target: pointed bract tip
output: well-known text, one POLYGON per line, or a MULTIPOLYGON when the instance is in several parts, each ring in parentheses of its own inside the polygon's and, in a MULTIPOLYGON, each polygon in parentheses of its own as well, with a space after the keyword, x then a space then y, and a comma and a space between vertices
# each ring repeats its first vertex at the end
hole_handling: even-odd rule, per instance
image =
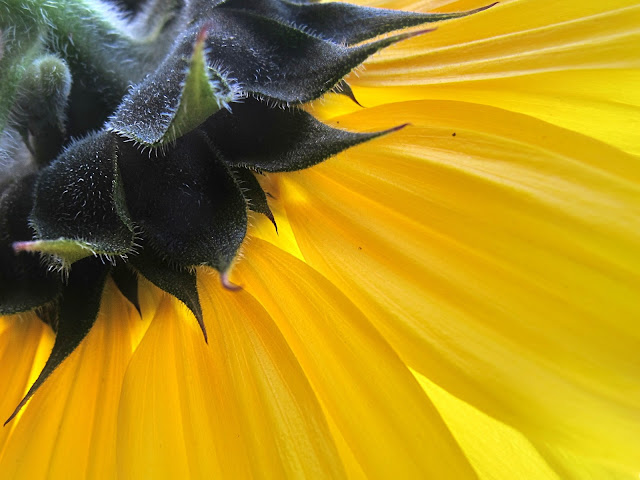
POLYGON ((393 133, 401 130, 405 128, 406 127, 411 125, 411 123, 406 123, 393 127, 385 131, 384 133, 393 133))
POLYGON ((226 289, 232 291, 237 291, 242 290, 241 286, 233 283, 229 280, 227 271, 226 273, 221 273, 220 278, 222 286, 226 289))
POLYGON ((432 32, 437 30, 437 27, 432 27, 434 28, 422 29, 414 32, 410 32, 408 35, 409 37, 407 38, 410 38, 414 36, 418 36, 423 34, 432 32))
POLYGON ((455 13, 453 14, 457 16, 457 18, 469 16, 487 10, 500 3, 501 2, 497 1, 490 4, 479 7, 471 10, 460 12, 456 14, 455 13))
POLYGON ((270 211, 269 214, 266 215, 273 225, 275 229, 276 234, 278 234, 278 227, 274 216, 270 211))
POLYGON ((397 38, 397 41, 400 41, 412 38, 428 33, 435 31, 438 28, 434 27, 433 28, 423 29, 398 35, 395 37, 391 37, 393 38, 397 38))
MULTIPOLYGON (((203 335, 205 343, 208 345, 208 336, 204 319, 199 301, 199 298, 196 298, 196 304, 192 306, 188 307, 196 318, 198 324, 203 335)), ((197 296, 197 291, 196 294, 197 296)))
POLYGON ((400 42, 406 40, 434 31, 438 29, 434 27, 435 28, 422 29, 420 30, 403 33, 398 34, 368 43, 361 45, 353 47, 351 48, 358 49, 360 48, 365 49, 369 49, 374 48, 370 51, 369 55, 383 48, 386 48, 392 45, 400 42))
POLYGON ((491 4, 484 6, 474 10, 475 13, 480 12, 488 9, 500 3, 501 2, 496 1, 491 4))
POLYGON ((19 241, 12 243, 12 248, 15 253, 24 252, 38 252, 39 242, 35 241, 19 241))
POLYGON ((382 131, 376 132, 374 133, 372 138, 376 138, 382 136, 394 133, 401 130, 410 125, 412 125, 409 123, 405 123, 382 131))
POLYGON ((334 92, 345 96, 355 103, 357 105, 363 108, 365 107, 357 100, 353 91, 349 84, 346 81, 342 80, 334 88, 334 92))
POLYGON ((198 319, 198 321, 201 331, 202 331, 205 343, 208 345, 208 335, 203 321, 200 320, 202 319, 198 319))
POLYGON ((354 95, 350 95, 349 98, 357 105, 362 108, 365 108, 356 98, 354 95))
POLYGON ((200 30, 196 39, 196 43, 200 44, 204 42, 213 26, 212 22, 210 21, 206 21, 202 26, 200 30))
POLYGON ((4 423, 3 426, 4 427, 15 418, 22 408, 23 408, 30 396, 25 396, 15 409, 13 412, 4 423))

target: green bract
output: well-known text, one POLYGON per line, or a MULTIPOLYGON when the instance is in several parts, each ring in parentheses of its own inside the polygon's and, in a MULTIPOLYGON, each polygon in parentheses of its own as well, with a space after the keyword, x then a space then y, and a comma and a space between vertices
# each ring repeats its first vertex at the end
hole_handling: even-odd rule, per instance
POLYGON ((106 3, 92 0, 0 0, 0 315, 34 311, 57 331, 53 350, 41 374, 17 408, 16 413, 59 364, 78 346, 95 322, 107 276, 138 309, 137 284, 138 273, 185 303, 196 317, 206 338, 193 267, 206 265, 219 271, 223 279, 246 235, 248 209, 266 215, 276 224, 255 174, 305 169, 357 144, 390 132, 356 133, 333 129, 296 107, 334 90, 353 96, 343 78, 374 52, 425 30, 374 39, 381 34, 421 24, 463 16, 473 12, 450 14, 420 14, 359 7, 341 3, 314 3, 279 0, 151 0, 124 14, 106 3))

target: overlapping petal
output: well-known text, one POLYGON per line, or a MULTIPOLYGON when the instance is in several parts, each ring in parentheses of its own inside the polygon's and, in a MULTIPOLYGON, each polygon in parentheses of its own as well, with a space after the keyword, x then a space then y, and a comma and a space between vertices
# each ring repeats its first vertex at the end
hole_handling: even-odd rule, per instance
POLYGON ((210 344, 205 344, 195 322, 184 320, 190 314, 167 296, 162 300, 148 331, 131 361, 124 383, 118 420, 118 471, 121 478, 269 478, 277 477, 306 478, 343 478, 344 470, 320 406, 297 360, 271 318, 258 302, 247 293, 222 291, 217 278, 203 274, 200 279, 201 300, 210 344))
POLYGON ((586 479, 615 480, 631 480, 637 478, 637 473, 618 470, 610 465, 600 464, 589 458, 573 455, 555 446, 534 444, 520 432, 483 413, 443 390, 420 374, 415 375, 432 400, 456 439, 482 480, 511 480, 516 473, 519 478, 542 480, 582 480, 586 479))
POLYGON ((434 408, 423 394, 407 368, 382 337, 342 292, 303 262, 262 240, 254 239, 236 273, 240 281, 261 303, 273 318, 304 369, 327 414, 336 426, 367 478, 439 478, 449 475, 453 478, 475 478, 474 474, 434 408))
MULTIPOLYGON (((51 478, 81 479, 86 478, 115 478, 116 431, 120 392, 126 367, 130 359, 134 346, 139 339, 143 322, 132 317, 133 308, 118 294, 114 285, 109 284, 96 324, 79 348, 68 357, 30 401, 17 419, 3 428, 9 433, 9 440, 0 454, 0 470, 2 477, 16 479, 51 478)), ((8 358, 2 359, 0 379, 12 381, 10 387, 3 391, 3 419, 7 418, 43 365, 52 345, 52 333, 37 318, 33 317, 21 322, 11 317, 12 324, 2 333, 22 342, 9 344, 21 353, 7 351, 8 358), (34 370, 31 376, 24 376, 20 370, 26 367, 34 370)))
MULTIPOLYGON (((441 24, 437 32, 403 42, 374 57, 366 66, 366 75, 352 75, 347 79, 360 102, 367 107, 395 101, 422 99, 448 99, 490 105, 529 115, 584 134, 636 154, 640 153, 640 93, 638 89, 640 56, 634 46, 640 44, 640 6, 634 0, 619 0, 608 2, 574 2, 550 5, 531 0, 507 0, 480 14, 441 24)), ((485 2, 475 0, 462 2, 432 2, 439 11, 451 11, 481 6, 485 2)), ((391 0, 378 5, 393 8, 426 8, 431 10, 432 6, 413 5, 391 0)), ((343 100, 339 105, 327 104, 328 113, 333 117, 337 110, 355 109, 343 100)))
MULTIPOLYGON (((0 472, 12 478, 55 477, 185 478, 291 476, 317 477, 498 478, 582 478, 587 475, 623 478, 640 470, 639 304, 636 300, 640 274, 640 166, 634 154, 640 153, 638 53, 630 47, 640 41, 640 9, 634 1, 580 2, 549 7, 532 0, 507 0, 487 12, 441 26, 437 33, 408 40, 371 59, 365 75, 348 78, 365 110, 337 95, 309 109, 338 127, 371 132, 411 122, 405 130, 371 142, 307 171, 260 178, 278 225, 278 235, 267 218, 254 217, 244 254, 232 274, 246 291, 226 292, 204 270, 199 272, 200 295, 210 343, 206 345, 188 310, 146 283, 141 284, 142 322, 110 283, 99 320, 80 348, 65 361, 12 424, 0 431, 0 472), (405 365, 414 367, 431 403, 405 365)), ((0 412, 9 415, 40 369, 52 344, 52 333, 33 317, 0 323, 0 412)), ((428 3, 428 10, 449 11, 476 8, 485 2, 442 0, 428 3)), ((367 5, 421 9, 426 6, 395 0, 379 0, 367 5)))
POLYGON ((636 158, 607 145, 532 118, 490 107, 447 101, 421 101, 374 108, 335 120, 344 128, 378 128, 405 119, 413 125, 391 137, 380 139, 309 171, 288 175, 280 187, 280 196, 304 259, 349 295, 410 365, 452 393, 537 438, 543 438, 590 456, 613 459, 632 469, 637 467, 640 399, 638 380, 640 338, 635 321, 640 315, 636 298, 640 267, 640 188, 636 158))
MULTIPOLYGON (((53 336, 51 330, 34 315, 28 315, 17 321, 15 317, 0 317, 0 366, 2 370, 0 377, 0 390, 3 394, 0 398, 0 415, 7 419, 39 372, 38 367, 42 367, 53 344, 53 336)), ((0 430, 0 456, 11 435, 13 424, 0 430)))

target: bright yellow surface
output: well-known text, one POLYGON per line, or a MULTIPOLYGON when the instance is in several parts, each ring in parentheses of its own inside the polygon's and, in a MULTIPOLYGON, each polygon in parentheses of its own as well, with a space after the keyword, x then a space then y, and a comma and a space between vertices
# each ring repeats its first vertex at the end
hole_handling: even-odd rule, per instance
MULTIPOLYGON (((244 291, 225 292, 214 274, 199 271, 199 288, 210 344, 205 344, 195 319, 186 308, 145 282, 140 282, 143 320, 109 282, 98 321, 84 342, 56 371, 16 419, 0 431, 0 479, 77 478, 362 478, 601 479, 638 478, 640 467, 640 164, 640 72, 640 8, 635 1, 572 1, 507 0, 480 14, 439 25, 435 32, 394 45, 348 79, 364 109, 335 94, 307 108, 336 127, 370 132, 409 123, 403 130, 352 149, 310 170, 261 178, 278 223, 278 236, 267 219, 256 215, 231 277, 244 291)), ((7 418, 44 364, 54 337, 34 316, 0 318, 0 419, 7 418)), ((476 8, 484 2, 435 0, 427 2, 379 0, 367 4, 397 8, 448 11, 476 8)))

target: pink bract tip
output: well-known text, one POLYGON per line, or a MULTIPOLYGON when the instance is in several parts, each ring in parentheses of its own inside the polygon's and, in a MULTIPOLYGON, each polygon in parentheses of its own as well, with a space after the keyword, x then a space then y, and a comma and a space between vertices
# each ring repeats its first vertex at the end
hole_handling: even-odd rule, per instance
POLYGON ((228 273, 221 273, 220 278, 221 282, 224 288, 231 291, 237 291, 242 290, 242 286, 235 284, 230 281, 228 277, 228 273))

